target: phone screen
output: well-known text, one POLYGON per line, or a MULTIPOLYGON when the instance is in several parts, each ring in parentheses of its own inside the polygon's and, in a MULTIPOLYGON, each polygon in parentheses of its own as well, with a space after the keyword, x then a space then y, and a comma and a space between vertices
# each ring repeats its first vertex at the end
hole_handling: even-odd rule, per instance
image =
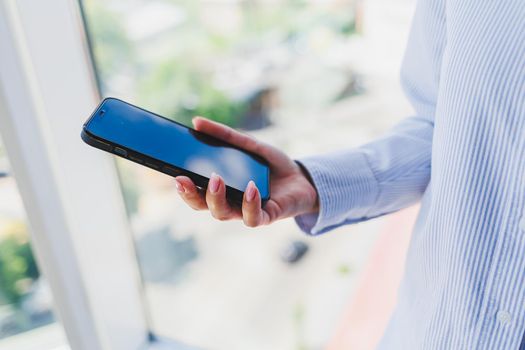
POLYGON ((256 157, 233 147, 223 142, 120 100, 110 98, 104 100, 85 127, 87 131, 98 137, 175 166, 209 178, 213 172, 219 174, 224 180, 227 185, 240 191, 244 191, 249 181, 253 180, 260 192, 262 198, 267 198, 269 194, 268 182, 269 172, 268 166, 256 157))

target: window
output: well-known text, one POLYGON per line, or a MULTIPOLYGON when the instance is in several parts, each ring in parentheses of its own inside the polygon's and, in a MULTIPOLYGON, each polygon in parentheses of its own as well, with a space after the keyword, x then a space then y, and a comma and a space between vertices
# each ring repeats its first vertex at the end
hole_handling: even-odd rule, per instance
MULTIPOLYGON (((408 114, 409 109, 399 90, 397 75, 412 6, 412 1, 397 0, 391 3, 369 1, 365 7, 361 1, 280 1, 84 0, 83 5, 100 87, 103 95, 119 97, 188 125, 193 115, 203 115, 242 129, 285 150, 294 157, 357 145, 377 135, 408 114)), ((199 347, 213 349, 316 349, 327 344, 355 287, 358 274, 378 230, 379 221, 339 229, 339 233, 313 239, 302 235, 291 220, 256 230, 245 229, 239 222, 214 222, 207 213, 190 211, 179 199, 170 177, 120 159, 117 167, 141 272, 151 330, 156 334, 199 347), (305 248, 307 252, 295 261, 289 257, 305 248)))
MULTIPOLYGON (((353 298, 364 260, 382 225, 380 220, 344 228, 325 236, 313 239, 301 234, 291 220, 253 231, 235 222, 217 223, 206 214, 191 211, 177 199, 171 178, 117 159, 118 175, 113 157, 83 145, 77 133, 99 99, 77 3, 68 1, 12 0, 0 2, 0 130, 32 229, 32 245, 55 298, 56 308, 74 350, 155 348, 151 338, 177 339, 191 346, 215 349, 268 349, 319 348, 329 344, 349 301, 353 298)), ((102 94, 117 96, 188 124, 193 114, 201 114, 242 129, 287 151, 293 157, 356 145, 375 137, 410 112, 396 79, 414 1, 410 0, 380 1, 210 0, 206 1, 174 0, 83 0, 84 13, 96 67, 98 85, 102 94)), ((28 347, 36 345, 27 335, 51 329, 60 337, 61 327, 54 323, 31 332, 0 340, 0 348, 10 348, 18 338, 28 347)), ((19 243, 27 253, 27 245, 23 239, 19 243)))
MULTIPOLYGON (((98 100, 91 73, 91 65, 85 45, 85 39, 78 4, 70 1, 43 2, 38 0, 0 1, 0 124, 0 132, 24 205, 31 228, 32 246, 39 258, 39 267, 48 280, 55 302, 56 312, 61 321, 72 349, 79 350, 107 349, 120 350, 143 348, 149 342, 140 290, 137 266, 132 249, 121 195, 113 160, 108 156, 91 150, 81 141, 79 134, 82 124, 98 100)), ((43 345, 22 336, 23 349, 46 349, 43 345)), ((40 328, 37 332, 46 339, 49 333, 40 328)), ((64 348, 65 344, 51 344, 54 350, 64 348)))
POLYGON ((0 209, 0 348, 13 350, 26 349, 29 343, 35 349, 52 350, 56 349, 66 349, 65 335, 61 326, 57 321, 53 311, 53 299, 49 285, 47 281, 38 268, 36 259, 32 251, 25 211, 4 150, 0 143, 0 209))

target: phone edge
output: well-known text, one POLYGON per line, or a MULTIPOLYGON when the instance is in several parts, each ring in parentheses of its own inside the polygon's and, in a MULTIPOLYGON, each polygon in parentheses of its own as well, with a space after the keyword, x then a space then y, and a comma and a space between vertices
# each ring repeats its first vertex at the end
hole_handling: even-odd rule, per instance
MULTIPOLYGON (((89 132, 84 125, 81 132, 81 139, 87 144, 93 147, 132 162, 152 169, 172 177, 176 177, 180 175, 190 177, 197 187, 206 188, 209 182, 209 178, 189 171, 136 151, 124 146, 99 137, 89 132), (119 148, 124 149, 127 153, 127 157, 115 152, 115 148, 119 148)), ((244 192, 230 186, 226 186, 227 198, 235 204, 240 206, 242 203, 244 192)), ((262 207, 267 203, 269 199, 269 192, 266 198, 261 197, 262 207)))

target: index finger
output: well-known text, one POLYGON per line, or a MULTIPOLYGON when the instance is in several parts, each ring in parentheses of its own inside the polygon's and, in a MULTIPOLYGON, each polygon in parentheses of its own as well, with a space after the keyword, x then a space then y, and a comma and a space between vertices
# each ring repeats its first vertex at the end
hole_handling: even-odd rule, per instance
POLYGON ((192 121, 196 130, 210 135, 246 150, 264 156, 264 147, 260 147, 261 144, 255 139, 248 135, 239 132, 228 126, 210 120, 202 117, 195 117, 192 121))
POLYGON ((269 162, 271 168, 275 171, 283 173, 288 173, 295 170, 296 165, 287 155, 276 148, 257 140, 249 135, 243 134, 228 126, 210 120, 202 117, 195 117, 193 120, 193 124, 196 130, 213 136, 217 138, 242 149, 260 156, 269 162))

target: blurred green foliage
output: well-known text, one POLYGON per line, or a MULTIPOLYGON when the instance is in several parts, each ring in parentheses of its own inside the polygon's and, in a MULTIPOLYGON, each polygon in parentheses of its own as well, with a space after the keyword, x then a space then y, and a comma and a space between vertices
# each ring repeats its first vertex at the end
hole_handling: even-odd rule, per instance
POLYGON ((192 63, 192 58, 172 58, 158 64, 150 75, 141 80, 138 88, 140 99, 145 106, 152 106, 160 114, 171 118, 187 125, 191 125, 191 118, 197 115, 205 116, 214 120, 230 125, 237 125, 239 117, 247 107, 245 103, 233 100, 210 84, 211 76, 197 65, 192 63))
POLYGON ((328 6, 312 6, 307 0, 288 0, 277 4, 254 0, 248 0, 226 6, 239 6, 242 14, 239 29, 234 31, 221 31, 216 28, 217 23, 209 22, 202 13, 206 5, 199 1, 189 0, 164 0, 165 4, 171 4, 182 11, 184 19, 166 32, 161 32, 152 37, 133 41, 127 37, 124 16, 111 7, 112 1, 84 0, 83 4, 87 15, 88 31, 92 40, 95 61, 104 94, 121 92, 111 90, 116 86, 111 83, 118 79, 130 82, 124 94, 134 93, 131 102, 188 125, 193 116, 201 115, 232 126, 240 126, 251 101, 235 99, 216 86, 213 81, 214 63, 226 58, 241 57, 244 51, 260 46, 280 44, 307 36, 318 28, 326 28, 342 38, 354 33, 354 17, 351 0, 341 2, 337 10, 328 6))
POLYGON ((20 302, 25 292, 21 283, 28 280, 35 280, 39 277, 39 273, 28 239, 28 235, 26 225, 22 222, 15 222, 11 224, 6 232, 2 234, 2 239, 0 242, 0 304, 14 304, 16 307, 20 302))
MULTIPOLYGON (((107 93, 113 80, 120 75, 127 75, 134 86, 136 101, 130 101, 185 124, 190 125, 192 116, 202 115, 232 126, 236 125, 247 105, 241 101, 235 101, 214 86, 210 74, 207 69, 208 59, 216 53, 229 47, 229 41, 211 33, 209 42, 205 43, 198 39, 202 34, 202 30, 192 22, 188 25, 182 25, 179 31, 180 38, 170 54, 160 56, 152 61, 148 58, 143 58, 134 50, 134 46, 126 35, 122 19, 108 8, 107 4, 99 1, 84 1, 85 9, 87 14, 88 30, 92 39, 93 53, 103 94, 107 93), (205 56, 206 60, 198 59, 205 56), (182 45, 185 50, 180 50, 182 45)), ((184 6, 192 12, 198 11, 195 2, 189 2, 184 6)), ((191 17, 197 19, 197 13, 191 17)))
POLYGON ((132 45, 127 38, 125 30, 120 19, 112 12, 107 9, 107 3, 96 1, 84 1, 85 9, 88 16, 89 27, 87 28, 91 38, 94 39, 91 43, 95 60, 94 64, 97 70, 98 78, 102 85, 103 89, 107 88, 106 83, 124 66, 129 66, 134 64, 133 60, 135 56, 132 45))

